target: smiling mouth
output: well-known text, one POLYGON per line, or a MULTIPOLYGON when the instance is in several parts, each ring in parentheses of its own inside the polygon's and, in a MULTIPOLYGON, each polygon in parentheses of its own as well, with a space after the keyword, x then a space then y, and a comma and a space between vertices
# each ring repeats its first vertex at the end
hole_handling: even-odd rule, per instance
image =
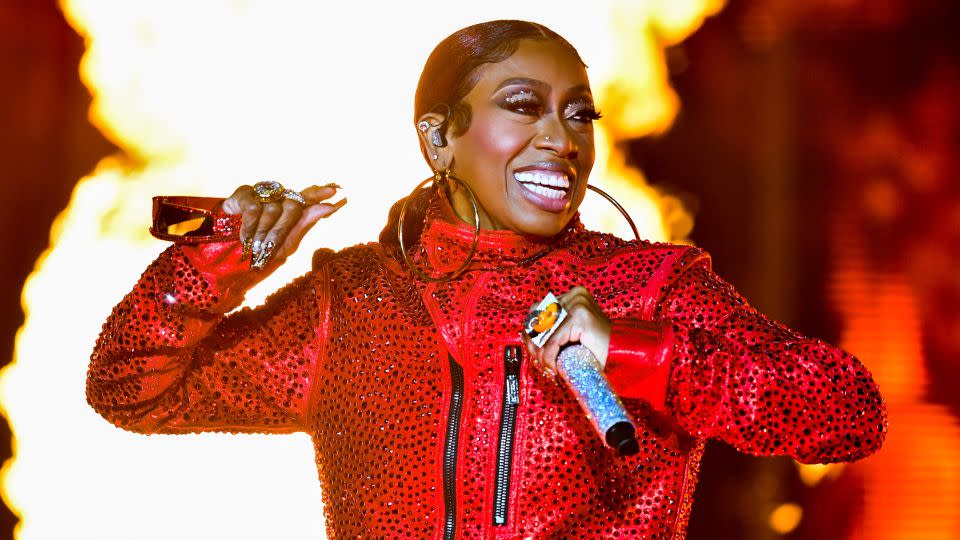
POLYGON ((561 199, 565 197, 570 187, 570 181, 566 174, 558 171, 544 170, 529 170, 514 173, 514 178, 526 189, 541 196, 552 199, 561 199))

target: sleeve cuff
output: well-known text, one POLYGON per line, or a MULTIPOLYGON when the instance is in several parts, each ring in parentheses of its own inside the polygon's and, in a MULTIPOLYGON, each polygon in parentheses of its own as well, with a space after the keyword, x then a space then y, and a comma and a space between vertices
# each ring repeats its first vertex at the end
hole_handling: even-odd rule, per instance
POLYGON ((239 241, 239 231, 242 224, 242 216, 227 214, 220 209, 223 198, 184 196, 159 196, 153 198, 153 216, 150 233, 158 239, 172 241, 191 268, 185 272, 204 285, 179 289, 168 284, 161 293, 168 303, 195 307, 196 301, 190 299, 198 295, 205 298, 204 307, 213 313, 223 314, 233 310, 243 302, 246 291, 265 277, 261 272, 252 272, 243 257, 242 247, 239 241))
POLYGON ((664 410, 673 346, 673 336, 672 325, 668 320, 656 321, 636 319, 613 319, 611 329, 610 342, 604 371, 614 391, 621 397, 645 399, 656 409, 664 410))

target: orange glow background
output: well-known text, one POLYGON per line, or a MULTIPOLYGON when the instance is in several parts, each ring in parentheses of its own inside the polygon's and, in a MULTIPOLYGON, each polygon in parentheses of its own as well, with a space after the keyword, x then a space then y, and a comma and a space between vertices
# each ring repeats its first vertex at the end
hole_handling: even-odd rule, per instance
MULTIPOLYGON (((2 333, 10 365, 0 376, 0 405, 14 432, 3 432, 2 495, 8 509, 0 521, 0 533, 27 539, 318 537, 323 527, 312 453, 307 437, 139 436, 120 432, 97 417, 83 402, 83 371, 101 321, 163 245, 146 235, 152 194, 226 195, 238 184, 276 176, 293 185, 337 179, 351 201, 326 233, 306 245, 340 247, 374 237, 390 205, 426 174, 408 119, 416 77, 432 45, 452 30, 479 20, 508 17, 541 21, 567 37, 586 59, 602 111, 598 160, 592 181, 621 199, 647 238, 697 243, 714 255, 715 268, 764 313, 805 334, 826 339, 855 354, 874 374, 888 403, 891 429, 881 452, 854 465, 800 466, 785 458, 747 458, 718 443, 708 445, 688 539, 960 539, 960 259, 960 45, 953 36, 960 11, 947 0, 759 0, 726 4, 718 0, 647 0, 580 3, 490 2, 435 13, 419 3, 376 4, 377 20, 361 20, 362 6, 322 8, 313 2, 229 1, 157 4, 84 0, 56 3, 13 0, 0 7, 0 109, 9 120, 0 136, 4 245, 2 333), (358 146, 373 125, 386 143, 375 160, 358 146)), ((619 215, 589 196, 583 209, 588 225, 625 234, 619 215)), ((307 267, 308 249, 248 299, 252 303, 307 267)))

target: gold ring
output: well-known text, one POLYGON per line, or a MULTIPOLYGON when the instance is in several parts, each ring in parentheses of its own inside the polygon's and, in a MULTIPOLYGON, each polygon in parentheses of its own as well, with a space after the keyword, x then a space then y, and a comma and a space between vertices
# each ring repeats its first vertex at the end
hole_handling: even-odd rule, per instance
POLYGON ((253 190, 260 203, 262 204, 278 202, 284 198, 285 189, 278 181, 263 181, 257 183, 253 186, 253 190))

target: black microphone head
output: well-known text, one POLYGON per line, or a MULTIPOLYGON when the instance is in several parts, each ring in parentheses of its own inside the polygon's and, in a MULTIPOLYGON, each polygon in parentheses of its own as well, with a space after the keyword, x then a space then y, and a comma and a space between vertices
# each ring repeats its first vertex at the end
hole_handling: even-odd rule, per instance
POLYGON ((605 438, 608 445, 617 451, 619 455, 633 455, 639 452, 639 444, 635 437, 635 433, 634 426, 628 422, 617 422, 606 431, 605 438))

